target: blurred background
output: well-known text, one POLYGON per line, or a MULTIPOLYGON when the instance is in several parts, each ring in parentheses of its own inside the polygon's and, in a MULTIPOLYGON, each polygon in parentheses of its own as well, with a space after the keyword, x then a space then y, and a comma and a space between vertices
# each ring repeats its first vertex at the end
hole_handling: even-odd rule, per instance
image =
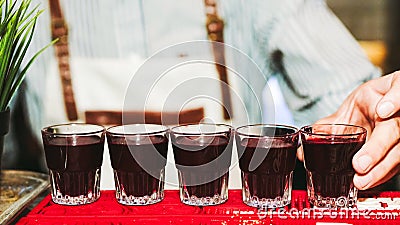
MULTIPOLYGON (((382 69, 382 74, 387 74, 400 69, 400 0, 326 0, 327 4, 335 14, 344 24, 358 41, 365 51, 372 62, 382 69)), ((288 109, 277 82, 276 77, 269 78, 269 89, 264 90, 272 93, 275 100, 275 105, 276 109, 274 121, 270 121, 265 117, 263 122, 273 122, 285 124, 294 125, 294 122, 291 113, 288 109)), ((264 106, 266 111, 268 106, 264 106)))
POLYGON ((360 43, 365 50, 372 61, 377 65, 382 68, 384 74, 386 74, 400 69, 400 12, 400 0, 327 0, 328 5, 329 5, 334 13, 339 17, 360 43))

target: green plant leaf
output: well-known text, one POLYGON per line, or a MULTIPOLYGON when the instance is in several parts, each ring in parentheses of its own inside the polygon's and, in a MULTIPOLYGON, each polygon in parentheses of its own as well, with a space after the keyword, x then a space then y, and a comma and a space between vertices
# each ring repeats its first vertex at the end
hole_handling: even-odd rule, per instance
POLYGON ((43 51, 56 42, 56 39, 41 49, 29 59, 25 60, 26 54, 31 43, 39 15, 44 11, 39 9, 39 6, 36 6, 31 9, 31 0, 0 0, 0 73, 0 110, 3 111, 8 107, 12 98, 23 81, 28 70, 35 60, 43 51), (25 66, 21 65, 26 61, 27 61, 25 66))

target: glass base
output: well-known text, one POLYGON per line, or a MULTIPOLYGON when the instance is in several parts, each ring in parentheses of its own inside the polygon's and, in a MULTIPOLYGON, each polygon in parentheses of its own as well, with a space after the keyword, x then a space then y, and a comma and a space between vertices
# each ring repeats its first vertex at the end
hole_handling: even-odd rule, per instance
POLYGON ((352 180, 353 178, 353 174, 348 175, 344 174, 340 175, 322 176, 315 172, 311 172, 307 170, 307 193, 310 204, 317 208, 350 208, 356 206, 357 200, 358 189, 354 187, 352 180))
POLYGON ((348 196, 332 197, 324 197, 320 195, 308 190, 308 199, 311 205, 312 205, 317 208, 351 208, 356 206, 357 198, 357 194, 358 190, 356 188, 352 188, 350 191, 348 196))
POLYGON ((286 206, 291 203, 292 181, 293 172, 291 172, 287 175, 254 174, 245 172, 242 172, 242 194, 243 202, 247 205, 252 207, 263 208, 278 208, 286 206))
POLYGON ((323 197, 319 195, 315 195, 313 196, 308 198, 309 201, 311 205, 315 208, 351 208, 356 206, 356 200, 346 197, 342 196, 337 198, 325 197, 323 197))
POLYGON ((94 202, 100 198, 100 180, 101 172, 100 168, 91 171, 77 172, 60 172, 52 170, 49 171, 51 184, 51 194, 53 202, 58 204, 65 205, 79 205, 88 204, 94 202))
POLYGON ((228 172, 216 179, 210 182, 203 183, 198 185, 190 186, 185 185, 185 180, 190 180, 191 176, 196 177, 197 182, 202 179, 197 175, 199 174, 182 173, 182 171, 178 170, 180 189, 180 199, 182 203, 193 206, 207 206, 218 205, 224 203, 228 200, 228 182, 229 176, 228 172))
POLYGON ((164 199, 164 183, 165 171, 163 168, 160 172, 160 177, 156 178, 149 174, 145 172, 130 172, 120 171, 114 170, 114 174, 116 187, 116 200, 120 203, 126 205, 147 205, 154 204, 160 202, 164 199))
POLYGON ((122 192, 123 193, 116 194, 116 198, 117 200, 120 204, 129 205, 138 205, 136 206, 143 205, 147 205, 154 204, 160 202, 164 199, 164 195, 163 194, 153 193, 153 194, 149 196, 147 195, 139 197, 131 196, 129 196, 122 192))
MULTIPOLYGON (((186 196, 181 198, 181 202, 188 205, 195 206, 209 206, 218 205, 226 202, 228 198, 227 195, 219 195, 217 194, 211 197, 199 197, 199 198, 194 195, 191 196, 187 195, 186 196)), ((183 195, 187 194, 188 193, 183 193, 183 195)))

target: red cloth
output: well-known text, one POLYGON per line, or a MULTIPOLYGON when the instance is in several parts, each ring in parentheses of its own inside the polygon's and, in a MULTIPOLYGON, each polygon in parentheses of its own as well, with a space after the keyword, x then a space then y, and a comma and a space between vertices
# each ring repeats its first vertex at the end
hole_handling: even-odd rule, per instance
MULTIPOLYGON (((96 202, 91 204, 79 206, 63 206, 53 203, 49 195, 40 203, 26 216, 21 219, 17 224, 20 225, 26 225, 69 224, 101 225, 122 224, 316 224, 316 222, 330 222, 356 224, 382 224, 383 219, 371 218, 367 219, 362 216, 351 218, 350 214, 341 218, 337 213, 335 218, 328 214, 324 215, 320 214, 302 215, 296 215, 296 212, 301 212, 310 207, 306 195, 306 191, 293 191, 291 205, 272 213, 272 211, 259 211, 258 209, 245 205, 242 201, 240 190, 229 190, 229 198, 227 202, 218 206, 198 207, 185 205, 180 202, 178 191, 167 190, 165 193, 165 199, 161 202, 156 204, 145 206, 127 206, 119 204, 114 197, 115 191, 102 191, 100 199, 96 202)), ((400 223, 400 212, 397 211, 398 216, 394 218, 393 217, 384 220, 385 225, 400 223)), ((400 193, 396 192, 379 193, 379 197, 399 197, 400 193)))

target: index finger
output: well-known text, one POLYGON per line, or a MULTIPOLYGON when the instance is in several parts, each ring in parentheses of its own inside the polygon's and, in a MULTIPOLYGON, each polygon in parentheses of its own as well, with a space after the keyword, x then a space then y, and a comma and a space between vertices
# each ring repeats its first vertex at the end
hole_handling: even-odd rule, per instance
POLYGON ((381 90, 383 95, 384 95, 377 105, 376 110, 375 110, 377 114, 380 118, 388 118, 392 116, 392 115, 400 110, 400 101, 397 100, 400 99, 400 72, 398 71, 396 72, 385 76, 381 78, 380 83, 381 81, 382 88, 381 90))

